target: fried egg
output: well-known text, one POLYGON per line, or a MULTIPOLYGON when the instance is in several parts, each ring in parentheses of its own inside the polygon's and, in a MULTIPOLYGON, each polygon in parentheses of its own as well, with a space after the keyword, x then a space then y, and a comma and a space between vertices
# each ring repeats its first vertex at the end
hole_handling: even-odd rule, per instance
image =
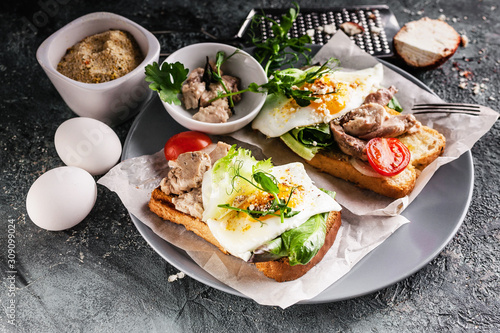
POLYGON ((366 96, 380 88, 383 77, 383 68, 380 63, 373 67, 353 72, 338 71, 326 74, 311 84, 306 84, 299 89, 307 89, 312 91, 320 97, 305 107, 301 107, 293 100, 283 95, 273 94, 268 96, 262 109, 252 124, 252 128, 260 131, 268 137, 279 137, 294 128, 329 122, 334 119, 343 115, 349 111, 362 105, 366 96))
MULTIPOLYGON (((270 172, 278 181, 280 190, 279 199, 289 199, 288 206, 299 214, 286 218, 282 222, 280 217, 268 215, 256 220, 244 212, 240 212, 228 209, 225 213, 216 218, 210 218, 206 222, 215 238, 229 253, 246 261, 249 259, 253 250, 267 242, 274 239, 286 231, 299 226, 308 220, 312 215, 333 211, 338 211, 342 208, 333 198, 316 187, 305 171, 303 164, 297 162, 273 167, 270 172)), ((244 209, 257 210, 270 203, 272 196, 268 193, 256 189, 252 194, 239 197, 237 203, 233 202, 228 204, 235 205, 244 209)), ((203 191, 212 190, 204 187, 203 191)))

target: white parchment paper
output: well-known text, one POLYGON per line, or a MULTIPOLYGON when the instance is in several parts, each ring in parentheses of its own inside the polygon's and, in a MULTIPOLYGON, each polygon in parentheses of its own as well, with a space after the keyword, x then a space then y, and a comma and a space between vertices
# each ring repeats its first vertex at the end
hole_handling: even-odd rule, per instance
MULTIPOLYGON (((279 283, 265 277, 254 266, 234 257, 222 254, 218 249, 182 227, 172 223, 167 223, 149 211, 147 205, 152 191, 166 174, 168 167, 161 150, 155 154, 128 159, 117 165, 97 182, 117 193, 124 205, 130 212, 162 238, 185 251, 201 267, 220 281, 261 304, 285 308, 303 300, 312 299, 345 274, 361 259, 381 243, 402 225, 410 221, 399 214, 421 190, 438 167, 457 158, 471 147, 496 121, 498 114, 489 108, 482 115, 475 117, 456 115, 417 117, 423 123, 441 131, 447 137, 447 148, 443 156, 426 168, 419 178, 415 189, 410 196, 397 200, 389 199, 355 187, 348 183, 321 173, 306 165, 307 171, 317 185, 337 192, 337 201, 344 207, 342 211, 342 224, 334 244, 323 260, 304 276, 294 281, 279 283)), ((343 68, 360 69, 375 65, 378 61, 362 51, 342 33, 338 33, 316 55, 315 60, 322 62, 331 57, 340 59, 343 68)), ((276 139, 268 139, 250 129, 246 128, 233 134, 233 138, 254 146, 255 151, 271 157, 275 166, 300 159, 276 139)), ((416 102, 443 102, 438 98, 426 92, 386 67, 384 86, 395 85, 399 88, 398 99, 407 111, 416 102)))

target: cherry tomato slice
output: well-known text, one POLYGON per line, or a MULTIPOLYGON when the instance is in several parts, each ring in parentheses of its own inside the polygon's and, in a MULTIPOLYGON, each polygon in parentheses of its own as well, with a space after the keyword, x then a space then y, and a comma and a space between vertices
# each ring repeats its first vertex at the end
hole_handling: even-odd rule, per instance
POLYGON ((409 150, 401 141, 396 138, 375 138, 368 141, 366 149, 369 163, 375 171, 385 176, 395 176, 404 170, 409 163, 411 158, 411 154, 409 150))
POLYGON ((164 153, 167 160, 176 160, 178 156, 183 153, 188 152, 197 151, 202 149, 212 143, 211 139, 207 135, 200 132, 192 131, 187 131, 176 134, 169 139, 166 143, 164 149, 164 153))

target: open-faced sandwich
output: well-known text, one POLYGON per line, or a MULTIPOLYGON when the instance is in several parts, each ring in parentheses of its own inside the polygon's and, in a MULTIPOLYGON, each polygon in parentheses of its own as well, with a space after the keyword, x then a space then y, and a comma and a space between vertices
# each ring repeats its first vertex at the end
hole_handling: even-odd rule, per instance
POLYGON ((334 193, 315 187, 305 171, 303 164, 297 162, 275 167, 270 160, 257 161, 248 150, 220 142, 212 144, 206 135, 195 132, 183 132, 171 138, 164 149, 170 166, 167 176, 152 193, 149 204, 149 209, 165 220, 185 226, 189 230, 216 246, 223 252, 252 263, 267 276, 279 282, 294 280, 305 274, 321 260, 333 243, 341 223, 340 207, 334 199, 334 193), (194 146, 186 148, 186 139, 183 135, 196 142, 194 146), (182 153, 176 152, 176 141, 180 143, 182 153))
MULTIPOLYGON (((260 113, 251 126, 269 137, 279 137, 286 145, 310 164, 322 171, 351 182, 359 186, 389 197, 398 198, 408 195, 413 189, 420 172, 443 152, 445 145, 445 137, 435 130, 422 125, 412 114, 400 114, 401 108, 394 95, 397 91, 397 87, 382 88, 381 84, 383 77, 383 68, 380 63, 374 67, 352 72, 332 71, 323 75, 312 82, 307 83, 295 89, 311 92, 312 99, 309 105, 300 105, 293 99, 281 94, 270 95, 260 113)), ((304 75, 315 68, 303 71, 304 75)))

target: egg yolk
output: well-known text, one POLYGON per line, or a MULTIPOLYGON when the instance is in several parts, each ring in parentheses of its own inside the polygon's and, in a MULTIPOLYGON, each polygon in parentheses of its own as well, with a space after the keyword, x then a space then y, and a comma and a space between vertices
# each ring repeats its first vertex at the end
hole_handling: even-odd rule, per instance
POLYGON ((307 83, 302 87, 302 90, 311 90, 317 99, 311 101, 310 107, 314 109, 319 114, 324 115, 322 116, 336 114, 345 108, 347 97, 349 92, 346 84, 339 82, 335 82, 326 76, 317 80, 313 84, 307 83))
MULTIPOLYGON (((342 111, 345 107, 350 98, 351 90, 356 90, 356 88, 362 84, 358 79, 351 83, 338 82, 332 79, 329 75, 326 75, 321 78, 316 80, 312 83, 306 83, 299 89, 312 91, 316 99, 311 101, 311 103, 308 107, 321 116, 328 116, 336 114, 342 111)), ((280 111, 289 115, 295 112, 301 108, 296 102, 295 100, 292 100, 285 105, 284 105, 280 111)))
MULTIPOLYGON (((267 192, 257 191, 252 199, 248 201, 246 209, 253 210, 258 210, 263 211, 270 207, 271 204, 274 199, 273 195, 267 192)), ((278 186, 279 189, 278 198, 283 201, 288 201, 288 207, 293 208, 297 205, 299 201, 300 191, 296 188, 280 183, 278 186)))
MULTIPOLYGON (((275 196, 270 193, 258 190, 251 196, 247 198, 239 205, 240 208, 253 211, 265 211, 270 209, 275 196)), ((251 228, 252 223, 257 223, 262 222, 269 218, 276 216, 272 215, 267 215, 260 217, 256 220, 245 213, 234 211, 234 213, 225 221, 227 230, 231 230, 235 231, 239 228, 243 232, 251 228), (240 224, 243 220, 244 224, 240 224)), ((278 197, 282 202, 286 202, 288 207, 292 208, 292 209, 302 202, 304 193, 302 187, 294 187, 282 183, 278 184, 279 190, 278 197)), ((278 211, 273 214, 279 214, 279 211, 278 211)))

